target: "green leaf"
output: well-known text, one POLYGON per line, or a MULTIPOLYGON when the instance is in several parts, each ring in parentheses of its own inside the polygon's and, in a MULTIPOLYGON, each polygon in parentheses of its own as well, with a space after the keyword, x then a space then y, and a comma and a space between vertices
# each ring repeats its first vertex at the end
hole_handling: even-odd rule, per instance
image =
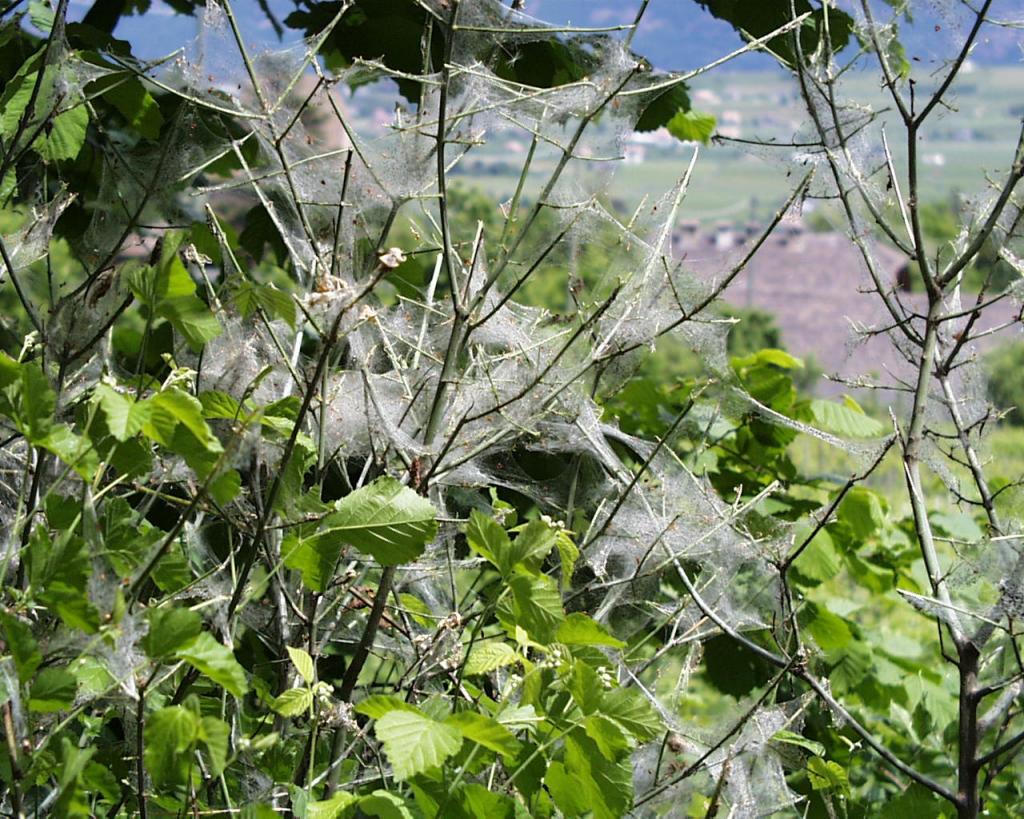
POLYGON ((625 647, 626 643, 614 637, 601 625, 585 614, 577 612, 567 615, 564 621, 558 626, 555 637, 556 641, 569 645, 598 645, 621 649, 625 647))
POLYGON ((61 532, 54 542, 43 527, 37 526, 30 537, 28 548, 28 573, 33 596, 63 620, 69 627, 92 633, 99 629, 99 614, 88 598, 87 585, 92 569, 84 540, 69 532, 61 532))
POLYGON ((944 809, 947 804, 939 797, 919 784, 913 783, 900 794, 894 798, 887 799, 878 814, 879 819, 904 819, 909 816, 918 819, 936 819, 949 816, 944 809))
POLYGON ((363 814, 384 819, 414 819, 415 814, 411 811, 403 798, 396 794, 383 790, 378 789, 361 799, 359 803, 359 810, 363 814))
POLYGON ((588 796, 582 784, 574 774, 569 771, 564 763, 560 761, 552 761, 544 774, 544 782, 561 814, 568 817, 585 816, 590 810, 587 802, 588 796))
POLYGON ((552 578, 545 576, 532 576, 517 574, 507 582, 512 595, 511 613, 512 619, 505 617, 503 623, 507 630, 510 626, 519 625, 538 643, 546 645, 554 639, 557 629, 564 619, 561 597, 556 584, 552 578))
POLYGON ((235 304, 243 317, 248 317, 258 309, 262 310, 270 320, 279 319, 284 321, 294 330, 296 319, 296 307, 295 302, 291 295, 269 285, 261 285, 246 281, 236 288, 233 295, 235 304))
POLYGON ((355 491, 336 503, 336 511, 324 520, 322 537, 333 537, 371 555, 382 565, 396 565, 414 560, 422 554, 427 545, 437 534, 436 510, 430 502, 391 477, 383 477, 355 491))
POLYGON ((615 721, 601 714, 590 714, 583 720, 583 728, 586 734, 595 744, 605 759, 612 761, 621 758, 622 754, 635 746, 631 739, 615 721))
POLYGON ((84 144, 89 121, 89 115, 82 99, 70 103, 71 107, 67 107, 54 117, 44 129, 44 133, 34 142, 33 148, 44 160, 53 161, 70 160, 77 157, 84 144))
POLYGON ((310 688, 301 687, 287 690, 275 699, 273 707, 278 714, 288 717, 293 717, 308 714, 313 702, 313 692, 310 688))
POLYGON ((746 38, 762 38, 768 36, 798 15, 811 12, 811 16, 797 29, 800 39, 800 52, 796 47, 796 35, 793 31, 772 37, 765 46, 789 66, 795 65, 801 52, 807 60, 817 50, 822 39, 827 36, 834 52, 838 53, 845 47, 854 28, 854 21, 848 14, 834 7, 829 7, 826 30, 825 16, 820 8, 815 8, 806 0, 759 0, 755 2, 740 2, 736 0, 696 0, 716 17, 727 21, 746 38))
POLYGON ((517 810, 518 804, 508 796, 491 790, 483 785, 476 783, 466 783, 456 795, 467 819, 476 819, 481 816, 490 819, 512 819, 521 815, 517 810))
POLYGON ((836 652, 846 647, 852 641, 853 636, 849 627, 845 621, 822 606, 808 601, 799 618, 821 649, 827 653, 836 652))
POLYGON ((224 721, 216 717, 206 716, 201 718, 198 733, 198 737, 205 747, 207 752, 209 772, 212 777, 218 777, 225 769, 228 757, 230 730, 230 726, 224 721))
POLYGON ((559 553, 561 568, 561 586, 564 591, 570 584, 573 577, 575 564, 580 554, 579 549, 568 532, 563 530, 557 533, 556 546, 559 553))
POLYGON ((244 417, 244 411, 238 401, 228 393, 221 391, 211 390, 200 393, 198 397, 202 407, 204 417, 208 419, 224 419, 233 420, 240 417, 244 417))
POLYGON ((793 745, 804 749, 817 756, 823 756, 825 752, 824 746, 820 743, 806 738, 799 734, 783 729, 776 732, 772 737, 772 741, 778 742, 789 745, 793 745))
POLYGON ((0 207, 7 207, 9 199, 16 193, 18 181, 16 167, 11 166, 0 181, 0 207))
POLYGON ((177 652, 178 658, 184 660, 236 697, 242 697, 248 688, 245 672, 235 658, 231 649, 219 642, 209 632, 203 632, 191 645, 177 652))
POLYGON ((400 710, 416 713, 420 713, 419 709, 399 697, 391 695, 373 695, 361 701, 354 707, 355 711, 372 719, 378 719, 391 711, 400 710))
POLYGON ((314 662, 308 652, 301 648, 288 646, 287 648, 291 661, 299 673, 308 685, 312 685, 315 680, 315 673, 314 662))
MULTIPOLYGON (((841 557, 835 548, 831 536, 823 529, 816 533, 814 537, 794 561, 793 566, 803 580, 808 581, 808 585, 815 585, 833 579, 841 569, 842 562, 841 557)), ((795 546, 800 546, 810 532, 810 526, 802 525, 796 528, 795 546)))
POLYGON ((340 792, 328 799, 307 803, 305 815, 306 819, 339 819, 350 814, 352 809, 359 800, 357 796, 344 792, 340 792))
POLYGON ((420 712, 394 710, 385 714, 375 722, 375 735, 383 743, 385 753, 392 764, 395 780, 403 781, 415 775, 440 766, 449 757, 458 751, 463 741, 460 731, 452 725, 437 721, 420 712))
POLYGON ((698 142, 706 145, 710 140, 716 125, 716 118, 711 114, 689 110, 676 113, 668 122, 666 126, 670 134, 680 140, 686 142, 698 142))
POLYGON ((179 424, 183 426, 202 444, 215 452, 220 452, 220 445, 203 417, 203 407, 199 400, 178 388, 172 387, 158 393, 149 400, 152 406, 151 417, 144 422, 143 429, 146 435, 167 448, 174 446, 174 434, 179 424))
POLYGON ((149 613, 149 630, 142 642, 143 647, 149 657, 156 659, 167 657, 193 644, 201 632, 202 620, 198 613, 186 608, 152 608, 149 613))
POLYGON ((566 737, 564 767, 552 764, 545 779, 559 808, 567 815, 578 815, 589 812, 596 819, 619 819, 627 813, 633 801, 633 770, 628 755, 622 762, 612 762, 606 759, 593 741, 582 733, 575 732, 566 737))
POLYGON ((48 34, 51 32, 54 22, 54 10, 43 0, 32 0, 29 4, 29 17, 33 25, 43 33, 48 34))
POLYGON ((864 680, 872 680, 871 671, 875 666, 871 649, 864 643, 851 641, 845 647, 830 654, 827 659, 834 664, 829 674, 829 679, 834 689, 837 694, 846 694, 858 689, 864 680))
POLYGON ((144 138, 151 140, 158 140, 164 120, 158 104, 139 79, 127 72, 116 72, 101 78, 88 88, 90 94, 99 92, 103 98, 116 108, 128 125, 144 138))
POLYGON ((144 730, 144 760, 155 787, 160 788, 170 785, 183 784, 193 763, 188 754, 199 735, 199 719, 192 711, 179 705, 162 708, 147 717, 144 730))
POLYGON ((635 689, 613 688, 603 694, 599 708, 600 713, 612 719, 627 730, 640 742, 649 741, 662 732, 664 728, 663 722, 647 699, 635 689))
POLYGON ((808 778, 813 789, 817 791, 836 791, 844 795, 848 795, 850 791, 848 778, 845 770, 836 762, 815 757, 808 759, 807 768, 808 778))
POLYGON ((515 707, 506 707, 495 717, 499 722, 515 732, 522 730, 532 735, 536 732, 537 725, 541 720, 532 704, 515 707))
POLYGON ((867 416, 857 405, 841 404, 814 398, 810 403, 811 411, 816 425, 824 431, 850 438, 862 438, 877 437, 884 432, 883 424, 867 416))
POLYGON ((42 442, 53 426, 56 403, 56 395, 38 363, 34 362, 19 363, 5 353, 0 352, 0 414, 7 416, 30 443, 37 444, 42 442))
POLYGON ((494 719, 473 711, 462 711, 449 716, 443 721, 448 725, 455 727, 464 738, 477 743, 497 753, 505 755, 516 755, 520 748, 520 743, 507 728, 494 719))
POLYGON ((505 530, 492 518, 477 509, 473 509, 470 513, 470 518, 465 531, 468 545, 475 552, 497 568, 508 564, 506 556, 511 550, 511 541, 505 530))
POLYGON ((175 330, 183 336, 194 351, 199 352, 205 343, 223 332, 219 322, 208 306, 195 295, 196 286, 178 255, 178 250, 184 238, 183 231, 174 230, 163 233, 160 258, 156 265, 139 268, 127 272, 124 277, 137 299, 151 308, 155 314, 170 321, 175 330))
POLYGON ((288 534, 283 541, 281 548, 284 566, 300 572, 303 585, 315 592, 325 592, 340 553, 340 547, 336 540, 324 532, 305 539, 295 532, 288 534))
POLYGON ((104 383, 99 383, 94 391, 94 397, 105 414, 108 430, 115 439, 122 442, 136 435, 150 418, 153 411, 152 405, 146 401, 136 401, 132 396, 121 393, 104 383))
POLYGON ((879 496, 871 490, 861 487, 854 487, 848 492, 838 507, 837 514, 838 521, 851 533, 857 542, 853 544, 855 548, 861 545, 860 541, 867 539, 883 526, 885 521, 885 513, 879 496))
POLYGON ((89 481, 94 480, 99 462, 97 452, 88 438, 75 434, 67 424, 59 424, 52 427, 46 435, 37 441, 38 445, 47 450, 73 469, 83 479, 89 481))
POLYGON ((17 670, 19 681, 23 683, 28 681, 42 662, 42 655, 30 627, 15 616, 0 609, 0 626, 6 646, 6 650, 10 652, 17 670))
POLYGON ((685 85, 679 83, 653 99, 641 115, 633 129, 639 132, 650 132, 667 125, 672 118, 678 114, 690 110, 691 102, 685 85))
POLYGON ((758 351, 750 355, 732 360, 732 366, 738 371, 742 369, 766 365, 770 365, 784 370, 803 369, 804 365, 802 360, 782 350, 773 348, 766 348, 758 351))
POLYGON ((507 643, 495 640, 475 644, 465 663, 464 673, 470 676, 488 673, 502 667, 514 664, 522 660, 513 647, 507 643))
POLYGON ((505 570, 521 565, 533 574, 539 572, 544 560, 555 546, 557 539, 557 531, 546 523, 540 520, 534 520, 527 524, 517 535, 508 558, 509 564, 505 570))
POLYGON ((64 710, 71 706, 77 692, 78 683, 76 677, 65 668, 49 667, 40 670, 31 686, 29 697, 29 711, 47 713, 64 710))

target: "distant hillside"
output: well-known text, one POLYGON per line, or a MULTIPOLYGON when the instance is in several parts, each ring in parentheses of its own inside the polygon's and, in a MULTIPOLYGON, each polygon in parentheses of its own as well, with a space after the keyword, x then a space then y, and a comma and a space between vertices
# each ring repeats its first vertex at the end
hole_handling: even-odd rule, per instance
MULTIPOLYGON (((644 22, 634 41, 636 50, 650 59, 658 68, 680 70, 697 67, 719 57, 740 45, 736 32, 727 24, 714 18, 693 0, 651 0, 644 22)), ((919 2, 914 23, 904 23, 902 39, 909 55, 926 64, 951 58, 961 47, 964 27, 969 12, 959 3, 919 2)), ((576 25, 609 25, 632 22, 638 3, 633 0, 526 0, 525 11, 549 22, 571 22, 576 25)), ((988 64, 1024 64, 1024 33, 1019 29, 988 26, 972 57, 976 62, 988 64)), ((1024 5, 1018 0, 995 0, 992 16, 1019 19, 1024 11, 1024 5)), ((771 62, 767 57, 753 55, 736 64, 748 68, 763 68, 771 62)), ((886 7, 878 2, 878 19, 886 19, 886 7)), ((847 0, 838 4, 847 9, 855 5, 847 0)))
MULTIPOLYGON (((736 32, 727 24, 714 18, 693 0, 652 0, 633 45, 636 51, 648 57, 659 69, 672 70, 694 69, 726 54, 742 44, 736 32)), ((922 10, 913 26, 907 26, 903 38, 910 56, 918 58, 926 70, 957 53, 961 43, 965 7, 958 2, 918 2, 922 10)), ((146 0, 147 16, 122 16, 116 35, 134 43, 136 56, 151 58, 163 55, 196 36, 196 18, 175 13, 170 0, 146 0), (156 17, 161 20, 159 27, 152 24, 156 17)), ((640 0, 525 0, 525 12, 548 22, 590 26, 612 25, 632 22, 640 0)), ((262 8, 268 8, 281 20, 296 8, 294 0, 237 0, 236 9, 244 35, 253 43, 276 43, 276 38, 262 8)), ((1024 64, 1021 30, 989 26, 972 58, 984 64, 1024 64)), ((993 14, 1020 18, 1024 11, 1024 0, 995 0, 993 14)), ((732 68, 765 69, 775 64, 769 57, 753 53, 733 63, 732 68)), ((94 0, 70 3, 69 20, 80 20, 94 0)), ((294 42, 299 32, 286 28, 285 41, 294 42)), ((880 20, 887 11, 881 0, 877 0, 880 20)), ((842 7, 851 7, 851 0, 841 0, 842 7)), ((754 4, 762 0, 743 0, 754 4)))

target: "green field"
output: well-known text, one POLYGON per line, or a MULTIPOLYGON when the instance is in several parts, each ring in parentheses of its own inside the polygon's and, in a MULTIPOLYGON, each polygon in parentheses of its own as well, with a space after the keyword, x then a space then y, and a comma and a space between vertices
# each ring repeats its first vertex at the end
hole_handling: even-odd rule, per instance
MULTIPOLYGON (((955 88, 948 111, 938 113, 920 138, 922 198, 926 201, 944 200, 954 193, 973 195, 985 192, 987 175, 998 179, 1013 153, 1022 113, 1018 90, 1024 86, 1024 67, 980 67, 969 71, 955 88)), ((702 147, 681 216, 704 220, 762 218, 773 212, 803 170, 791 163, 784 149, 747 148, 725 141, 702 147)), ((789 140, 806 123, 795 79, 776 72, 713 72, 698 79, 691 88, 694 107, 717 115, 720 132, 735 133, 743 139, 789 140)), ((684 174, 695 146, 677 143, 664 147, 648 147, 642 163, 618 163, 608 191, 612 198, 631 208, 645 197, 659 197, 684 174)), ((479 163, 466 171, 474 186, 502 199, 510 197, 518 180, 506 167, 516 161, 495 142, 467 156, 479 163)), ((892 121, 892 103, 871 75, 851 75, 846 82, 847 98, 871 104, 883 122, 892 121)), ((526 196, 535 195, 555 162, 553 150, 536 162, 526 186, 526 196)), ((576 172, 592 177, 581 181, 584 189, 593 189, 612 163, 596 163, 576 172)), ((897 166, 902 166, 906 147, 893 143, 891 147, 897 166)), ((881 155, 862 156, 865 165, 875 167, 882 159, 881 155)), ((889 134, 901 133, 892 122, 889 134)))

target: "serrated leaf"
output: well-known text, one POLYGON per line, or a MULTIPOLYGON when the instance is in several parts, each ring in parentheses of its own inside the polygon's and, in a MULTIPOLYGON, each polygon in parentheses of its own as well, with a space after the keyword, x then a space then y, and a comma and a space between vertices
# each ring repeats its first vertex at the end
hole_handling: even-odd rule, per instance
POLYGON ((374 557, 381 565, 396 565, 414 560, 422 554, 427 545, 437 534, 436 510, 429 501, 391 477, 383 477, 353 492, 336 503, 336 511, 325 519, 320 537, 330 536, 374 557))
POLYGON ((359 810, 363 814, 381 819, 414 819, 415 814, 411 811, 402 796, 387 791, 379 789, 364 797, 359 801, 359 810))
POLYGON ((661 127, 666 126, 671 119, 680 112, 684 112, 690 109, 691 103, 685 85, 679 83, 653 99, 644 110, 634 127, 637 132, 647 132, 656 130, 661 127))
POLYGON ((606 760, 592 740, 581 733, 573 733, 566 738, 564 768, 553 762, 545 779, 559 808, 567 815, 578 815, 589 812, 596 819, 618 819, 626 814, 633 800, 633 770, 628 757, 619 763, 606 760))
POLYGON ((155 140, 159 138, 164 121, 159 105, 139 79, 127 72, 116 72, 101 78, 88 88, 90 94, 99 92, 105 100, 112 104, 123 117, 128 125, 146 139, 155 140))
POLYGON ((143 432, 154 441, 168 448, 172 448, 176 445, 175 436, 178 425, 185 427, 198 442, 211 453, 219 453, 223 449, 203 417, 203 407, 198 399, 175 387, 171 387, 162 391, 149 399, 152 409, 150 416, 143 424, 143 432))
POLYGON ((78 684, 76 676, 65 668, 48 667, 39 671, 32 683, 29 695, 29 710, 34 712, 47 713, 64 710, 70 707, 74 700, 78 684))
POLYGON ((579 612, 568 614, 564 621, 559 624, 555 636, 556 640, 567 645, 595 645, 608 646, 614 648, 623 648, 627 644, 613 636, 600 624, 587 615, 579 612))
POLYGON ((852 545, 856 548, 860 546, 862 541, 869 537, 882 527, 885 521, 885 513, 878 495, 874 492, 863 487, 854 487, 847 493, 838 507, 837 514, 838 521, 849 530, 857 542, 852 545))
POLYGON ((245 672, 235 658, 231 649, 219 642, 209 632, 203 632, 192 644, 177 653, 177 657, 187 662, 236 697, 243 697, 248 687, 245 672))
POLYGON ((520 658, 514 648, 508 644, 497 640, 474 644, 464 667, 464 673, 471 676, 488 673, 502 667, 520 662, 520 658))
POLYGON ((294 330, 296 319, 296 307, 295 302, 291 295, 269 285, 261 285, 246 281, 237 288, 234 293, 234 301, 240 313, 246 318, 258 309, 262 309, 269 319, 279 319, 284 321, 294 330))
POLYGON ((308 685, 312 685, 315 680, 315 673, 314 662, 308 652, 301 648, 288 646, 287 650, 293 664, 308 685))
MULTIPOLYGON (((826 530, 822 529, 816 533, 814 537, 794 561, 793 566, 802 578, 806 579, 812 585, 827 581, 835 577, 840 570, 842 563, 841 557, 835 548, 831 537, 826 530)), ((796 545, 800 545, 810 532, 808 526, 799 526, 797 530, 796 545)))
POLYGON ((0 352, 0 413, 11 419, 17 429, 32 443, 40 443, 52 429, 56 405, 56 394, 39 364, 35 362, 17 362, 5 353, 0 352))
POLYGON ((419 709, 399 697, 392 695, 374 695, 364 699, 354 706, 354 710, 372 719, 378 719, 391 711, 398 710, 409 711, 415 713, 420 713, 419 709))
POLYGON ((795 746, 802 748, 817 756, 823 756, 825 752, 824 746, 820 743, 806 738, 799 734, 784 729, 776 732, 772 737, 772 741, 795 746))
POLYGON ((569 533, 565 531, 560 531, 557 536, 556 545, 559 553, 561 568, 561 586, 563 591, 569 587, 573 577, 575 564, 580 554, 579 549, 569 533))
POLYGON ((837 652, 844 648, 852 641, 853 637, 851 630, 845 621, 822 606, 814 603, 808 603, 802 612, 800 618, 802 623, 806 625, 807 630, 821 649, 827 653, 837 652))
POLYGON ((813 789, 817 791, 836 791, 844 795, 849 794, 849 781, 845 770, 837 762, 822 759, 818 757, 813 757, 808 760, 807 767, 808 778, 813 789))
POLYGON ((848 438, 863 438, 876 437, 882 434, 885 429, 881 423, 846 404, 841 404, 814 398, 810 403, 811 410, 816 426, 825 431, 848 438))
POLYGON ((308 714, 313 701, 313 693, 310 688, 301 687, 287 690, 275 699, 273 707, 278 714, 288 717, 293 717, 308 714))
POLYGON ((583 720, 583 728, 586 734, 594 743, 605 758, 610 761, 614 761, 620 758, 623 753, 631 749, 635 745, 631 739, 616 722, 600 714, 590 714, 583 720))
POLYGON ((614 688, 603 694, 599 710, 605 716, 613 719, 627 730, 641 743, 654 738, 663 730, 663 722, 649 702, 636 689, 614 688))
POLYGON ((449 757, 460 750, 463 741, 460 731, 453 726, 434 720, 422 713, 403 710, 394 710, 385 714, 376 721, 374 727, 376 736, 384 744, 384 751, 392 765, 396 781, 403 781, 415 775, 440 766, 449 757))
POLYGON ((305 539, 301 538, 297 533, 289 533, 282 542, 282 557, 285 567, 300 572, 303 585, 315 592, 325 592, 340 553, 340 545, 326 533, 321 533, 305 539))
POLYGON ((515 755, 520 750, 520 743, 507 728, 494 719, 473 711, 464 711, 450 715, 443 721, 447 724, 454 726, 465 739, 475 742, 497 753, 505 755, 515 755))
POLYGON ((244 411, 238 401, 232 396, 225 392, 216 390, 203 391, 198 396, 205 419, 226 419, 233 420, 243 415, 244 411))
POLYGON ((43 33, 48 34, 51 32, 54 22, 54 11, 45 0, 33 0, 28 4, 29 12, 29 17, 33 25, 43 33))
POLYGON ((359 797, 345 792, 340 792, 328 799, 316 801, 307 803, 305 815, 306 819, 336 819, 348 815, 350 809, 359 801, 359 797))
POLYGON ((680 140, 687 142, 698 142, 706 145, 710 140, 716 125, 716 119, 713 114, 699 112, 691 110, 677 112, 665 125, 670 134, 680 140))
POLYGON ((149 630, 142 642, 143 647, 149 657, 157 659, 173 655, 177 651, 184 649, 193 643, 201 632, 202 622, 200 615, 192 610, 178 607, 179 608, 160 608, 152 609, 149 614, 149 630))
POLYGON ((84 144, 89 122, 89 113, 83 101, 79 101, 55 116, 33 145, 33 149, 45 160, 52 161, 70 160, 77 157, 84 144))
POLYGON ((527 524, 516 536, 509 558, 509 569, 521 565, 531 572, 535 573, 539 571, 544 560, 555 546, 557 539, 557 531, 546 523, 540 520, 534 520, 527 524))
POLYGON ((108 430, 115 439, 122 442, 136 435, 150 418, 152 413, 152 405, 146 401, 136 401, 134 397, 119 392, 106 383, 99 383, 94 391, 94 397, 105 414, 108 430))
POLYGON ((99 628, 99 613, 88 598, 87 585, 92 570, 85 543, 81 538, 67 531, 59 533, 54 541, 42 526, 37 526, 30 535, 28 551, 28 574, 34 598, 56 614, 70 627, 94 634, 99 628))
POLYGON ((184 238, 184 232, 175 230, 164 232, 159 261, 154 265, 127 271, 123 276, 137 299, 151 308, 155 314, 167 319, 178 333, 182 335, 195 352, 200 351, 206 342, 219 335, 223 331, 217 318, 207 305, 195 295, 196 286, 178 255, 178 250, 184 238))
POLYGON ((510 797, 490 789, 479 783, 467 783, 458 790, 455 796, 459 801, 459 805, 464 812, 465 819, 475 819, 480 816, 489 819, 514 819, 523 815, 516 809, 520 806, 510 797))
POLYGON ((507 565, 506 556, 511 549, 511 541, 505 530, 492 518, 477 509, 470 511, 470 518, 465 531, 467 542, 471 549, 497 568, 507 565))
POLYGON ((207 716, 201 718, 198 733, 198 737, 206 748, 210 775, 217 778, 223 771, 227 763, 229 746, 230 728, 227 723, 217 717, 207 716))
POLYGON ((5 611, 0 610, 0 624, 6 648, 13 658, 19 681, 23 683, 28 681, 42 662, 42 656, 36 640, 32 634, 31 628, 15 616, 5 611))
POLYGON ((537 725, 542 719, 537 713, 533 705, 526 705, 515 707, 506 707, 495 717, 499 722, 515 732, 523 730, 532 735, 536 731, 537 725))
POLYGON ((541 644, 546 645, 553 640, 558 627, 564 619, 561 597, 554 580, 546 576, 532 576, 517 574, 507 583, 512 595, 511 613, 514 623, 524 628, 531 638, 541 644))
POLYGON ((147 716, 144 731, 144 761, 156 788, 183 783, 192 762, 187 752, 191 749, 198 736, 199 720, 192 711, 182 706, 168 706, 147 716))

